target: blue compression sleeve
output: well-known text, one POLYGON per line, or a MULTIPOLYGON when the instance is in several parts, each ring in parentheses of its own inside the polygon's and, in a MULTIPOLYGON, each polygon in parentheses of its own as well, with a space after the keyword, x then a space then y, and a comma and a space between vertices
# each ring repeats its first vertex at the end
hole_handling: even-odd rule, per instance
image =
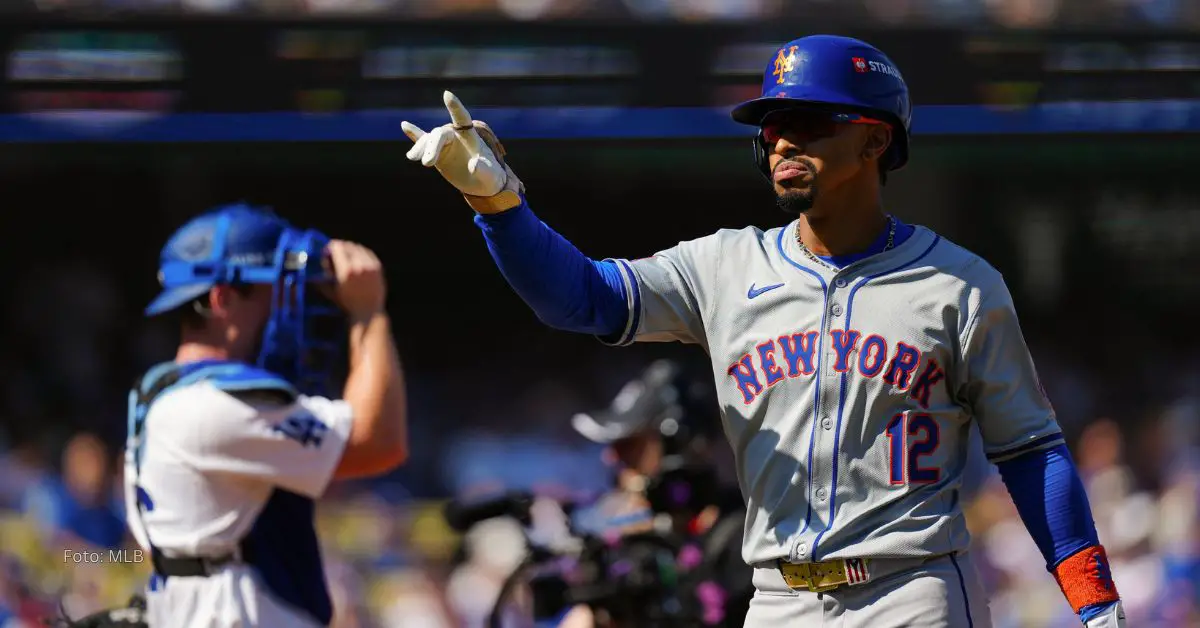
MULTIPOLYGON (((1051 572, 1063 561, 1083 549, 1100 544, 1097 535, 1087 495, 1066 445, 1059 445, 1052 448, 1036 451, 999 463, 998 468, 1021 518, 1044 558, 1051 572)), ((1112 604, 1100 604, 1082 608, 1079 615, 1085 621, 1112 604)))
POLYGON ((1035 451, 997 464, 1003 480, 1024 523, 1050 569, 1074 553, 1087 547, 1099 544, 1087 496, 1068 449, 1064 444, 1052 448, 1035 451))
POLYGON ((545 324, 558 329, 607 337, 615 336, 624 331, 629 315, 625 283, 617 264, 611 261, 596 261, 587 257, 562 236, 540 221, 524 201, 520 206, 498 214, 476 214, 475 221, 482 232, 490 252, 502 274, 517 293, 545 324))

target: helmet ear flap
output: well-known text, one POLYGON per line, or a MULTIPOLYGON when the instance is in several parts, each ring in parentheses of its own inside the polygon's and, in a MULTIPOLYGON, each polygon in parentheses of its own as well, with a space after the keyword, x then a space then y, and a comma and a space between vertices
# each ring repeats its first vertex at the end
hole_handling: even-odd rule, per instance
POLYGON ((753 153, 755 163, 761 174, 770 181, 770 172, 768 154, 763 132, 760 128, 753 140, 753 153))

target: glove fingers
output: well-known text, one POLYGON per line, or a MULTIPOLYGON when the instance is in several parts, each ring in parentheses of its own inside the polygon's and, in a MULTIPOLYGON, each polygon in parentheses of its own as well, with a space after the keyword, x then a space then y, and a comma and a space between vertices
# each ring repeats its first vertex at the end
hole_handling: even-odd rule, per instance
POLYGON ((401 128, 402 130, 408 138, 415 142, 425 135, 425 132, 417 126, 406 121, 401 121, 401 128))
POLYGON ((473 130, 472 118, 470 114, 458 98, 451 91, 445 91, 443 97, 444 103, 449 113, 452 125, 458 130, 464 129, 469 130, 473 130))
POLYGON ((406 158, 411 161, 420 161, 424 152, 430 136, 426 134, 416 139, 413 145, 406 153, 406 158))
POLYGON ((431 132, 427 137, 425 149, 422 158, 422 164, 427 167, 434 166, 441 158, 443 153, 454 137, 452 129, 443 126, 431 132))
POLYGON ((484 151, 485 145, 477 130, 477 123, 472 119, 471 115, 457 97, 452 92, 446 91, 444 95, 444 101, 451 118, 451 124, 463 146, 470 155, 477 155, 484 151))

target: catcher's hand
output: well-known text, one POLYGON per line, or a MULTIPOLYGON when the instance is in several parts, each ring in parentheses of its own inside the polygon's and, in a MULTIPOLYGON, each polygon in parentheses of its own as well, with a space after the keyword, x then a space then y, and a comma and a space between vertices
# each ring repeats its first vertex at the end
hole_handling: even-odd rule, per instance
POLYGON ((486 213, 490 210, 500 211, 519 203, 519 195, 524 191, 522 184, 503 159, 505 152, 497 137, 485 122, 474 120, 459 99, 447 90, 443 99, 452 122, 426 132, 407 121, 402 122, 402 130, 414 143, 405 156, 411 161, 418 162, 427 167, 434 167, 450 183, 462 193, 476 210, 486 213))

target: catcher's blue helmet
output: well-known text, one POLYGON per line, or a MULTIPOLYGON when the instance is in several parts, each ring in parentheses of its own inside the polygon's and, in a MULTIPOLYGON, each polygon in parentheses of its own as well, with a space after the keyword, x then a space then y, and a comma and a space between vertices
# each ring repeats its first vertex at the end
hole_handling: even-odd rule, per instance
POLYGON ((287 379, 305 394, 328 394, 329 379, 341 350, 342 317, 340 311, 314 288, 314 284, 334 281, 325 261, 325 251, 329 238, 317 231, 297 229, 268 209, 235 204, 216 208, 191 220, 175 232, 162 249, 158 277, 163 290, 145 309, 146 316, 156 316, 192 304, 218 284, 270 284, 274 290, 272 311, 264 332, 256 364, 287 379))
MULTIPOLYGON (((848 116, 868 116, 892 124, 894 140, 882 159, 886 170, 900 169, 907 163, 912 111, 908 88, 896 65, 881 51, 868 43, 848 37, 827 35, 814 35, 790 41, 776 51, 765 70, 761 97, 741 103, 731 111, 732 119, 743 124, 760 126, 768 115, 777 111, 793 109, 810 109, 848 116)), ((754 142, 756 164, 766 173, 767 149, 760 131, 754 142)))

